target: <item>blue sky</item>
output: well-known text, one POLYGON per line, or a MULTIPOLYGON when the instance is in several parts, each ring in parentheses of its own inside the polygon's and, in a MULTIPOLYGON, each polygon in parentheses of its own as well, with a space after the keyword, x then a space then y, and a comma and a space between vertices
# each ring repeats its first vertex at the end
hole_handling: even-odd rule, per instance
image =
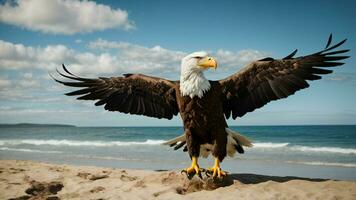
POLYGON ((354 23, 356 2, 352 1, 182 1, 62 1, 30 0, 26 1, 1 1, 0 12, 0 123, 17 123, 21 122, 42 123, 63 123, 84 126, 181 126, 180 116, 170 120, 159 120, 146 117, 105 112, 103 108, 94 106, 92 102, 77 101, 63 95, 68 89, 53 82, 48 76, 48 72, 52 72, 64 62, 73 71, 82 76, 116 76, 126 72, 143 73, 178 80, 180 67, 179 61, 185 54, 204 49, 218 59, 219 66, 217 71, 211 71, 206 74, 209 79, 219 79, 237 71, 250 61, 268 56, 279 58, 286 56, 295 49, 299 49, 297 56, 309 54, 324 48, 329 34, 333 33, 335 42, 348 38, 344 48, 351 49, 350 56, 345 65, 335 69, 333 74, 325 76, 322 80, 311 82, 311 87, 286 99, 272 102, 260 109, 237 120, 229 120, 229 125, 330 124, 356 124, 356 110, 354 102, 356 98, 356 69, 355 65, 356 29, 354 23))

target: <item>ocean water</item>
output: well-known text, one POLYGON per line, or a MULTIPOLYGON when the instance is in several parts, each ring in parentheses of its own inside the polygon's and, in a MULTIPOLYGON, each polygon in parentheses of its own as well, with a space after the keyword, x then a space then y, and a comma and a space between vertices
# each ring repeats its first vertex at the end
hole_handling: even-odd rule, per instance
MULTIPOLYGON (((0 159, 12 159, 31 160, 65 164, 86 165, 123 168, 163 170, 178 170, 190 166, 190 161, 188 154, 180 149, 176 151, 169 147, 161 144, 165 141, 181 134, 183 130, 181 127, 45 127, 14 127, 0 127, 0 159)), ((233 158, 226 158, 222 164, 222 168, 232 173, 254 173, 281 176, 300 176, 314 178, 324 178, 348 180, 356 180, 356 126, 238 126, 230 128, 250 138, 254 144, 254 148, 245 148, 245 154, 238 154, 233 158)), ((213 165, 213 157, 206 159, 199 159, 200 166, 204 168, 213 165)))

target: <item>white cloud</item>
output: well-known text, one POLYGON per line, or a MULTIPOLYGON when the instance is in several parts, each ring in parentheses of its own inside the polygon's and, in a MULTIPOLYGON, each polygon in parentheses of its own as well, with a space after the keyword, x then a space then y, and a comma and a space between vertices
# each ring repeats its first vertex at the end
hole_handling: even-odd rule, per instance
POLYGON ((135 28, 133 22, 129 20, 127 11, 119 9, 112 9, 111 7, 91 1, 67 0, 16 0, 14 1, 7 1, 2 5, 0 5, 0 21, 6 23, 18 26, 35 31, 40 31, 45 33, 60 34, 68 34, 83 33, 112 28, 120 28, 126 30, 135 28))
POLYGON ((125 43, 127 47, 121 49, 117 52, 113 53, 105 52, 96 53, 88 52, 79 52, 62 45, 51 45, 44 47, 39 47, 25 46, 21 44, 15 44, 3 41, 0 40, 0 69, 10 69, 14 70, 25 69, 43 69, 47 71, 54 71, 54 69, 60 67, 62 63, 69 64, 72 71, 83 74, 102 74, 125 73, 149 73, 158 72, 162 74, 166 72, 179 71, 179 64, 180 60, 185 54, 182 52, 168 50, 157 46, 152 48, 148 48, 132 44, 125 43))
POLYGON ((260 59, 268 55, 264 53, 256 50, 242 50, 238 52, 234 52, 226 50, 220 49, 214 54, 215 54, 219 62, 219 63, 225 67, 234 67, 244 65, 252 61, 260 59))
POLYGON ((113 55, 117 55, 117 58, 120 62, 124 69, 129 69, 130 72, 144 72, 151 73, 158 72, 162 73, 169 72, 180 72, 180 61, 186 54, 185 52, 170 50, 161 47, 157 45, 151 48, 133 44, 124 42, 116 42, 99 39, 88 44, 91 49, 106 50, 113 49, 118 51, 113 55))
MULTIPOLYGON (((14 70, 23 69, 40 69, 51 72, 60 67, 62 63, 69 65, 70 69, 74 72, 80 75, 89 75, 131 73, 143 73, 159 76, 178 78, 180 69, 180 60, 188 53, 184 52, 166 49, 160 46, 147 47, 124 42, 116 42, 99 39, 89 43, 90 51, 81 52, 67 47, 63 45, 49 45, 45 47, 39 47, 25 46, 22 44, 15 44, 0 40, 0 69, 10 69, 14 70)), ((216 72, 237 71, 239 67, 249 62, 264 56, 265 54, 255 50, 243 50, 238 52, 234 52, 223 50, 219 50, 210 54, 217 57, 220 71, 216 72)))
POLYGON ((7 86, 7 87, 0 89, 0 101, 6 100, 14 102, 18 100, 25 101, 26 101, 32 98, 32 97, 23 90, 18 89, 13 86, 14 87, 7 86))
POLYGON ((356 80, 356 74, 354 73, 337 73, 330 75, 325 78, 325 80, 339 82, 343 82, 352 81, 356 80))
POLYGON ((327 80, 336 81, 345 81, 349 79, 349 77, 340 75, 338 76, 334 76, 326 78, 327 80))
POLYGON ((77 39, 76 38, 75 43, 79 44, 83 42, 81 39, 77 39))
POLYGON ((40 77, 34 77, 32 73, 18 73, 16 77, 12 77, 11 81, 10 79, 0 79, 0 100, 12 100, 10 101, 22 99, 23 100, 27 100, 32 99, 32 97, 30 93, 36 91, 44 91, 42 90, 46 88, 46 85, 42 84, 41 83, 42 78, 40 77))
POLYGON ((8 42, 0 40, 0 69, 14 69, 12 70, 21 69, 44 69, 47 71, 52 71, 57 68, 63 63, 71 64, 76 71, 85 71, 86 73, 93 72, 98 72, 98 71, 110 73, 114 72, 117 65, 118 64, 113 62, 116 60, 114 56, 104 53, 97 55, 87 52, 81 53, 62 45, 50 45, 43 48, 41 47, 37 47, 25 46, 21 44, 15 44, 8 42))
POLYGON ((32 114, 41 113, 47 114, 66 113, 88 113, 92 113, 96 111, 90 110, 84 110, 80 111, 76 110, 75 111, 71 110, 55 109, 46 109, 34 108, 34 109, 22 107, 0 107, 0 112, 3 114, 7 113, 14 114, 20 114, 28 113, 32 114))
MULTIPOLYGON (((109 41, 102 39, 96 39, 98 40, 89 43, 89 48, 105 51, 109 50, 116 49, 122 58, 124 58, 125 62, 135 64, 137 60, 142 68, 134 68, 140 70, 145 70, 144 66, 148 67, 152 67, 156 70, 173 71, 180 72, 180 62, 183 57, 187 54, 187 52, 177 51, 165 49, 160 46, 155 46, 151 48, 146 47, 132 44, 124 42, 119 42, 109 41), (141 62, 147 62, 145 64, 141 62)), ((268 54, 255 50, 243 50, 235 52, 220 49, 216 52, 211 52, 212 55, 217 58, 220 67, 221 66, 222 71, 237 71, 239 68, 252 61, 265 57, 268 54)))
POLYGON ((27 72, 23 74, 23 77, 27 79, 31 79, 33 77, 33 73, 29 72, 27 72))
POLYGON ((11 81, 7 79, 0 79, 0 91, 7 87, 11 85, 11 81))

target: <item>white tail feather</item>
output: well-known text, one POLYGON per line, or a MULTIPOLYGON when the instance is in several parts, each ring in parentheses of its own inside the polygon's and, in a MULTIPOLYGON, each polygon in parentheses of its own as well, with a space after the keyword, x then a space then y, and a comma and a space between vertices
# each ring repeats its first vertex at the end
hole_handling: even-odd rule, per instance
POLYGON ((246 137, 237 132, 234 131, 228 128, 226 128, 226 131, 227 133, 232 135, 232 137, 236 139, 237 141, 238 139, 239 144, 243 146, 249 147, 253 147, 253 145, 251 141, 246 137))
POLYGON ((178 142, 182 142, 186 140, 185 134, 183 132, 183 134, 177 137, 163 143, 163 145, 170 145, 178 142))
MULTIPOLYGON (((253 146, 252 142, 246 137, 237 132, 234 131, 228 128, 226 128, 227 138, 227 142, 226 146, 227 154, 231 157, 233 157, 236 152, 236 147, 235 149, 236 141, 234 140, 237 140, 241 146, 249 147, 253 146)), ((204 144, 200 146, 200 155, 205 158, 209 156, 212 152, 214 148, 215 144, 216 143, 212 144, 204 144)), ((169 145, 174 144, 180 142, 185 142, 186 140, 185 134, 183 134, 179 136, 163 143, 165 145, 169 145)))

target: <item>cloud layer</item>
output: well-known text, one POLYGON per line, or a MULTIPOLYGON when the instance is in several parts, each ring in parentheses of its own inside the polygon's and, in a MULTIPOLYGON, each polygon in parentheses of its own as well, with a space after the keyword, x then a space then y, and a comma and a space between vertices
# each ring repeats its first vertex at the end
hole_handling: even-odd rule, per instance
MULTIPOLYGON (((82 75, 104 74, 129 73, 145 73, 163 76, 168 76, 174 74, 178 79, 180 68, 180 60, 188 53, 184 52, 166 49, 160 46, 147 47, 124 42, 107 41, 99 38, 98 40, 90 42, 88 51, 82 52, 69 48, 63 45, 49 45, 45 47, 38 47, 26 46, 22 44, 16 44, 0 40, 0 69, 18 70, 25 69, 41 69, 47 71, 52 71, 63 63, 70 65, 70 69, 82 75)), ((220 72, 232 71, 237 71, 240 67, 249 62, 264 56, 264 53, 254 50, 244 50, 237 52, 222 50, 210 53, 218 58, 222 70, 220 72)))
POLYGON ((129 20, 127 11, 119 9, 113 9, 108 6, 90 1, 68 0, 15 0, 15 2, 6 1, 4 5, 0 5, 0 21, 9 24, 18 26, 35 31, 40 31, 45 33, 60 34, 68 34, 83 33, 112 28, 120 28, 126 30, 133 29, 134 25, 132 21, 129 20))

